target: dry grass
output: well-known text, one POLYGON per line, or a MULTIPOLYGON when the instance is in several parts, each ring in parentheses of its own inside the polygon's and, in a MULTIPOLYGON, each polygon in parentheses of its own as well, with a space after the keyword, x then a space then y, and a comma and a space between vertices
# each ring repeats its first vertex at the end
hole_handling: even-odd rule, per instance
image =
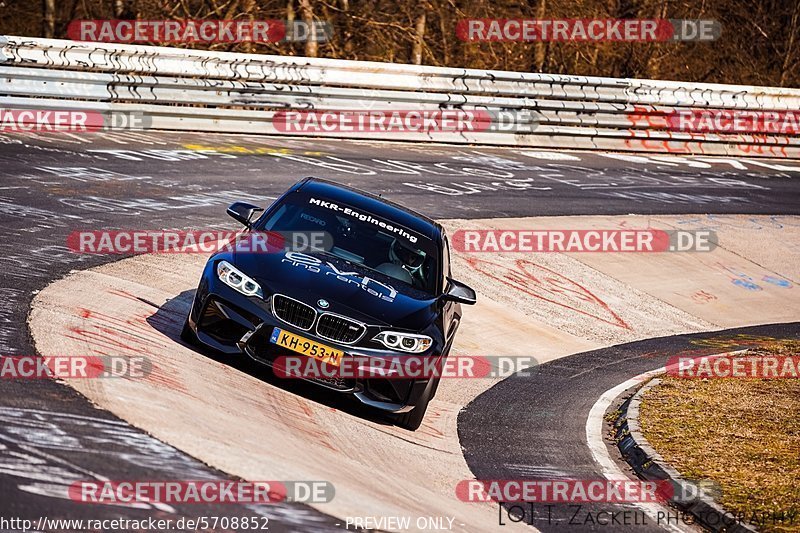
MULTIPOLYGON (((771 380, 757 379, 723 379, 701 380, 665 377, 660 385, 647 392, 642 401, 640 418, 644 436, 664 459, 688 479, 712 479, 721 486, 720 503, 732 514, 750 516, 754 513, 767 513, 768 518, 759 524, 762 531, 800 532, 800 379, 771 380), (772 519, 773 513, 782 513, 787 517, 782 521, 772 519)), ((749 353, 796 355, 800 352, 800 342, 789 341, 767 344, 749 353)))

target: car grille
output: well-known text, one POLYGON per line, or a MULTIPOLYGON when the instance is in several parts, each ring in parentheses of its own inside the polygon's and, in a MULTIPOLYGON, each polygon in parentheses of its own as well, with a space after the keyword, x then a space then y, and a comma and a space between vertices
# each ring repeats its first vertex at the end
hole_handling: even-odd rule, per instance
POLYGON ((278 319, 304 330, 309 330, 312 326, 316 317, 316 312, 313 307, 288 297, 276 293, 272 298, 272 302, 273 312, 278 319))
POLYGON ((352 390, 355 388, 355 384, 354 380, 346 378, 338 377, 332 378, 317 378, 312 380, 312 381, 337 390, 344 391, 352 390))
POLYGON ((347 344, 353 343, 359 340, 364 334, 366 330, 365 326, 361 323, 341 316, 328 313, 323 313, 319 318, 317 322, 316 331, 320 337, 336 342, 347 344))

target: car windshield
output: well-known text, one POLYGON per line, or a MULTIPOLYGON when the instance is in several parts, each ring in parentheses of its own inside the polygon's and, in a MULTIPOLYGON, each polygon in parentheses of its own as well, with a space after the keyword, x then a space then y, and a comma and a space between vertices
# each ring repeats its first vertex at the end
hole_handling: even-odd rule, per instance
POLYGON ((273 211, 260 229, 267 231, 290 231, 327 232, 333 239, 331 250, 326 252, 350 263, 357 264, 431 295, 435 294, 439 262, 438 248, 433 241, 396 223, 351 206, 305 195, 292 195, 273 211))

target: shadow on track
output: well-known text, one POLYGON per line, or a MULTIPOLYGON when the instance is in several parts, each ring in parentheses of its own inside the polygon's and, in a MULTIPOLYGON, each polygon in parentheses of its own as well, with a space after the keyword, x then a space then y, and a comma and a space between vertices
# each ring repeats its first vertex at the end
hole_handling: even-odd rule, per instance
POLYGON ((318 404, 326 406, 380 425, 392 426, 393 422, 381 413, 362 405, 345 394, 303 381, 278 378, 270 368, 253 360, 244 354, 238 355, 223 354, 212 349, 189 344, 180 338, 180 332, 184 319, 188 313, 196 290, 185 290, 159 307, 150 302, 146 302, 157 307, 157 311, 146 319, 149 325, 175 342, 185 346, 204 356, 226 365, 272 386, 303 397, 318 404))

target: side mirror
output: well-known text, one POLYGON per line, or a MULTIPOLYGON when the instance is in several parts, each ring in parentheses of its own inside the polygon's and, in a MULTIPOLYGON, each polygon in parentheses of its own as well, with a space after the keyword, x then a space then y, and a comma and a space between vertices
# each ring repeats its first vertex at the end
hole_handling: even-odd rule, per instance
POLYGON ((263 211, 263 208, 244 202, 235 202, 227 208, 227 214, 247 227, 251 227, 251 219, 255 213, 263 211))
POLYGON ((443 300, 448 300, 469 305, 475 304, 477 300, 476 292, 471 288, 465 284, 448 277, 448 285, 444 294, 439 297, 443 300))

